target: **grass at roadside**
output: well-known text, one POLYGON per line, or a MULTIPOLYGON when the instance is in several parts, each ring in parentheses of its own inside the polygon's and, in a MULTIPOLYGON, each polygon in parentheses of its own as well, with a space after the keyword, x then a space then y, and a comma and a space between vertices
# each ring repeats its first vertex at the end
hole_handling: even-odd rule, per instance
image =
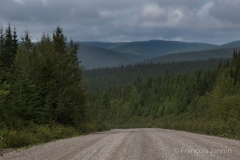
POLYGON ((0 151, 7 148, 18 148, 30 146, 47 142, 54 140, 68 138, 77 136, 89 133, 89 132, 93 132, 105 130, 108 130, 108 127, 100 125, 90 124, 85 124, 77 128, 69 126, 64 126, 59 124, 55 124, 53 125, 31 125, 27 127, 21 129, 15 130, 4 128, 3 127, 0 131, 0 151))
POLYGON ((162 118, 158 118, 154 119, 154 118, 150 116, 148 117, 136 117, 138 116, 133 117, 127 121, 118 122, 114 122, 110 125, 112 129, 113 128, 119 128, 123 129, 130 128, 157 128, 170 129, 184 131, 201 134, 209 135, 234 139, 240 140, 240 122, 235 119, 233 119, 229 118, 228 121, 223 121, 217 120, 219 121, 209 118, 197 118, 192 115, 185 113, 187 114, 178 115, 178 116, 174 115, 170 115, 162 118))

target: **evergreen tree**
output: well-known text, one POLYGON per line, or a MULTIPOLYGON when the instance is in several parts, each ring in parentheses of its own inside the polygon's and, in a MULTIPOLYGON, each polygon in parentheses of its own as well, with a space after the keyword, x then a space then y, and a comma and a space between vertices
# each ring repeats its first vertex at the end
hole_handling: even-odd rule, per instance
POLYGON ((15 27, 13 33, 10 25, 11 24, 9 24, 5 31, 5 34, 3 34, 3 28, 0 29, 0 65, 2 72, 3 77, 3 81, 5 81, 9 78, 6 78, 9 76, 9 72, 11 72, 11 68, 16 55, 17 54, 18 42, 16 31, 15 27))
POLYGON ((86 95, 84 87, 84 81, 82 75, 82 70, 79 66, 77 55, 78 46, 71 41, 69 46, 67 45, 66 38, 63 34, 62 30, 58 27, 54 33, 52 39, 47 35, 43 34, 40 42, 36 43, 32 43, 28 32, 26 32, 24 37, 20 40, 22 41, 18 48, 18 52, 13 67, 13 72, 11 81, 10 94, 8 101, 7 107, 10 115, 13 115, 23 121, 29 122, 31 121, 38 124, 50 123, 48 122, 53 121, 58 123, 72 125, 77 125, 82 122, 86 116, 86 108, 87 104, 86 95), (24 114, 20 113, 24 112, 24 114))
POLYGON ((1 80, 3 77, 2 76, 4 73, 3 66, 2 57, 4 49, 3 46, 4 48, 4 32, 3 34, 4 29, 2 26, 0 29, 0 72, 1 78, 0 76, 1 80))
POLYGON ((5 83, 0 82, 0 128, 4 125, 6 116, 6 112, 5 105, 7 97, 10 93, 9 90, 9 85, 8 85, 5 83))

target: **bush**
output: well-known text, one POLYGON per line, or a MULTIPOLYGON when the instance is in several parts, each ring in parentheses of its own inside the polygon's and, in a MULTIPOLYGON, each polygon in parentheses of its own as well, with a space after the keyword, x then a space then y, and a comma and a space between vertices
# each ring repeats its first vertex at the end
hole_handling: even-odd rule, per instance
POLYGON ((53 140, 53 134, 52 136, 51 129, 47 126, 40 126, 38 127, 37 128, 36 133, 35 133, 38 138, 39 139, 43 142, 47 142, 51 140, 52 138, 53 140))
POLYGON ((16 130, 2 129, 0 132, 0 149, 7 148, 17 148, 32 145, 41 143, 48 142, 55 139, 69 138, 70 137, 76 136, 82 133, 78 130, 72 127, 59 125, 53 125, 51 126, 47 125, 43 125, 37 126, 31 125, 22 130, 16 130))
POLYGON ((38 140, 36 136, 32 133, 28 131, 10 131, 8 134, 7 138, 6 139, 6 146, 8 147, 12 147, 14 148, 19 147, 26 146, 38 143, 38 140))

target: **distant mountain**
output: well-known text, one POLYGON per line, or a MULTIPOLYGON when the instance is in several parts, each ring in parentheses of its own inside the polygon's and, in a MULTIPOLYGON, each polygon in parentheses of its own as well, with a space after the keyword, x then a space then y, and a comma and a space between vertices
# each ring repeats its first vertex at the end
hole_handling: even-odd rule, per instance
POLYGON ((78 42, 81 44, 92 46, 94 46, 104 48, 108 48, 110 46, 115 44, 116 43, 108 42, 100 42, 90 41, 86 41, 84 42, 78 42))
POLYGON ((118 53, 110 50, 98 47, 91 46, 80 44, 79 47, 78 53, 78 57, 81 62, 81 66, 82 65, 87 69, 100 68, 118 66, 122 64, 125 65, 132 63, 133 62, 121 54, 118 53))
POLYGON ((201 51, 189 52, 177 53, 173 54, 169 54, 157 57, 144 61, 144 63, 151 63, 149 62, 158 63, 175 62, 186 61, 201 60, 205 60, 213 58, 221 58, 225 59, 228 58, 232 58, 234 50, 235 49, 240 50, 240 46, 239 48, 229 48, 217 49, 201 51))
POLYGON ((240 48, 240 40, 238 41, 236 41, 225 44, 221 45, 220 48, 240 48))
MULTIPOLYGON (((115 50, 109 49, 110 48, 113 46, 117 45, 119 43, 103 42, 78 42, 81 44, 89 46, 93 46, 102 48, 110 50, 116 52, 115 50)), ((135 63, 143 61, 150 58, 147 57, 139 55, 131 54, 121 52, 117 52, 119 53, 127 58, 133 62, 131 63, 135 63)))
POLYGON ((124 53, 119 53, 121 54, 132 61, 134 63, 141 62, 145 60, 150 59, 148 58, 140 55, 136 55, 124 53))
POLYGON ((162 62, 185 61, 200 60, 214 58, 231 58, 234 49, 240 49, 240 41, 236 41, 229 43, 221 45, 216 45, 204 43, 195 43, 174 41, 154 40, 148 41, 126 42, 113 43, 111 42, 78 42, 84 46, 82 49, 81 53, 83 52, 82 58, 83 63, 87 68, 108 67, 114 66, 118 65, 122 63, 125 64, 141 62, 143 61, 147 63, 151 61, 154 62, 162 62))
POLYGON ((148 59, 170 53, 184 52, 189 51, 197 51, 201 50, 212 49, 218 47, 217 45, 202 43, 195 43, 183 42, 173 41, 156 40, 152 40, 148 41, 130 42, 109 43, 107 42, 79 42, 86 45, 101 47, 121 53, 123 53, 132 55, 136 55, 148 58, 148 59))

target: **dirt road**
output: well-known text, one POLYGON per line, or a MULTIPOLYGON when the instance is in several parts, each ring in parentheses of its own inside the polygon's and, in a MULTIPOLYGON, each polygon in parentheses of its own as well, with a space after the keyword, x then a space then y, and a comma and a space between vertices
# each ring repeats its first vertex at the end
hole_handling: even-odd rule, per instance
POLYGON ((6 154, 2 157, 0 159, 9 160, 63 160, 119 160, 117 159, 126 160, 158 160, 162 159, 171 160, 183 160, 190 159, 188 160, 201 159, 207 160, 216 159, 221 159, 240 160, 240 141, 232 140, 210 136, 195 134, 179 131, 160 129, 130 129, 122 130, 113 130, 105 132, 101 132, 83 136, 67 139, 65 139, 33 147, 25 150, 17 151, 6 154))

